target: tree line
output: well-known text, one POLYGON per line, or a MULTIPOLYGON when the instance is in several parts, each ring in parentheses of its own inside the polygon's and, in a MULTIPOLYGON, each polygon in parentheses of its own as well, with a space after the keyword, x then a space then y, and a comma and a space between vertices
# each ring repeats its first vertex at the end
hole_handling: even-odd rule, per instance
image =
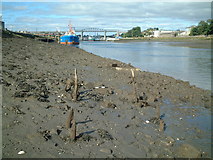
POLYGON ((212 35, 213 33, 213 19, 210 19, 206 21, 200 21, 197 26, 195 26, 191 29, 190 34, 190 36, 203 35, 212 35))
MULTIPOLYGON (((206 21, 200 21, 197 26, 192 27, 192 28, 189 35, 191 36, 202 35, 213 35, 213 19, 209 19, 206 21)), ((127 33, 124 33, 120 36, 125 37, 141 37, 148 36, 153 34, 153 31, 158 30, 160 29, 158 28, 151 28, 147 29, 142 32, 141 33, 141 28, 139 27, 133 27, 130 31, 129 29, 127 33)))

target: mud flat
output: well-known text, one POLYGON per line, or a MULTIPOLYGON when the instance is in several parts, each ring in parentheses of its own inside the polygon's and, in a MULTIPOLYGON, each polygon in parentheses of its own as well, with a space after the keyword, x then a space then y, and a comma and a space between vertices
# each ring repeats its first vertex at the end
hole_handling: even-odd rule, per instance
POLYGON ((190 86, 188 82, 184 82, 164 75, 137 70, 133 66, 114 60, 103 58, 74 47, 60 45, 54 42, 49 43, 28 37, 3 34, 2 76, 1 80, 3 91, 2 112, 3 158, 123 158, 176 158, 180 157, 191 158, 211 158, 211 129, 201 127, 207 124, 205 117, 211 117, 211 92, 194 86, 190 86), (73 97, 75 70, 77 70, 78 84, 77 101, 72 101, 73 97), (73 133, 76 128, 76 135, 73 140, 73 133), (204 116, 199 119, 201 112, 204 116), (71 115, 70 109, 75 112, 71 115))

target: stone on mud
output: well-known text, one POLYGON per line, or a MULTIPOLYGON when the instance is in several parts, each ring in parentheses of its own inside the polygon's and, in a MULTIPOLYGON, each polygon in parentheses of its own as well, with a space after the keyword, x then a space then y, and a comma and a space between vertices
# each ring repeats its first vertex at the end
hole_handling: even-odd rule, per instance
POLYGON ((101 149, 100 150, 100 151, 105 153, 110 154, 112 153, 112 150, 111 149, 103 148, 101 149))

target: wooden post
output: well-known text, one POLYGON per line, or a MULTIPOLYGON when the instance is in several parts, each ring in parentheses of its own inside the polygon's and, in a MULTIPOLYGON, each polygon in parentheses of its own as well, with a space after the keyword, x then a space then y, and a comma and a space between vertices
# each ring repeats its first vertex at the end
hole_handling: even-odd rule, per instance
POLYGON ((160 106, 156 106, 158 107, 155 109, 157 109, 156 113, 156 117, 160 119, 160 106))
POLYGON ((132 82, 134 82, 135 74, 134 75, 134 71, 135 70, 131 69, 132 77, 132 82))
POLYGON ((65 89, 66 92, 70 90, 71 86, 71 80, 69 79, 67 79, 65 89))
POLYGON ((138 103, 137 89, 136 87, 135 76, 134 71, 135 70, 131 69, 132 77, 133 88, 135 97, 135 101, 138 103))
POLYGON ((74 119, 73 119, 71 123, 72 123, 72 126, 70 130, 70 136, 71 140, 74 140, 72 141, 76 140, 76 123, 74 119))
POLYGON ((74 85, 74 90, 72 96, 73 100, 76 101, 77 101, 78 95, 78 82, 77 71, 75 68, 75 72, 74 85))
POLYGON ((69 113, 66 123, 66 128, 68 128, 68 130, 71 126, 71 122, 74 118, 74 112, 73 108, 72 108, 69 113))
POLYGON ((160 132, 164 131, 164 122, 161 118, 160 120, 159 129, 160 132))

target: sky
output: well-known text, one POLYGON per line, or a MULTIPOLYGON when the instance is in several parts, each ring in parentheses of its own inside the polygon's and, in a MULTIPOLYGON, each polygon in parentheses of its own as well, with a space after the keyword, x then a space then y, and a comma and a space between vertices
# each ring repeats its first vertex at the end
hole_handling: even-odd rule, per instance
POLYGON ((182 1, 178 2, 150 1, 149 2, 145 1, 135 0, 122 2, 120 1, 81 1, 83 0, 74 1, 46 2, 39 0, 30 0, 33 2, 28 2, 20 0, 15 1, 9 0, 3 0, 1 8, 2 20, 5 22, 6 28, 16 31, 20 30, 35 31, 66 31, 70 22, 76 29, 89 28, 114 29, 122 31, 126 31, 134 27, 139 26, 143 30, 150 28, 158 28, 164 30, 178 30, 176 29, 184 30, 188 27, 198 24, 201 20, 207 21, 206 20, 211 18, 211 1, 199 2, 182 1))

